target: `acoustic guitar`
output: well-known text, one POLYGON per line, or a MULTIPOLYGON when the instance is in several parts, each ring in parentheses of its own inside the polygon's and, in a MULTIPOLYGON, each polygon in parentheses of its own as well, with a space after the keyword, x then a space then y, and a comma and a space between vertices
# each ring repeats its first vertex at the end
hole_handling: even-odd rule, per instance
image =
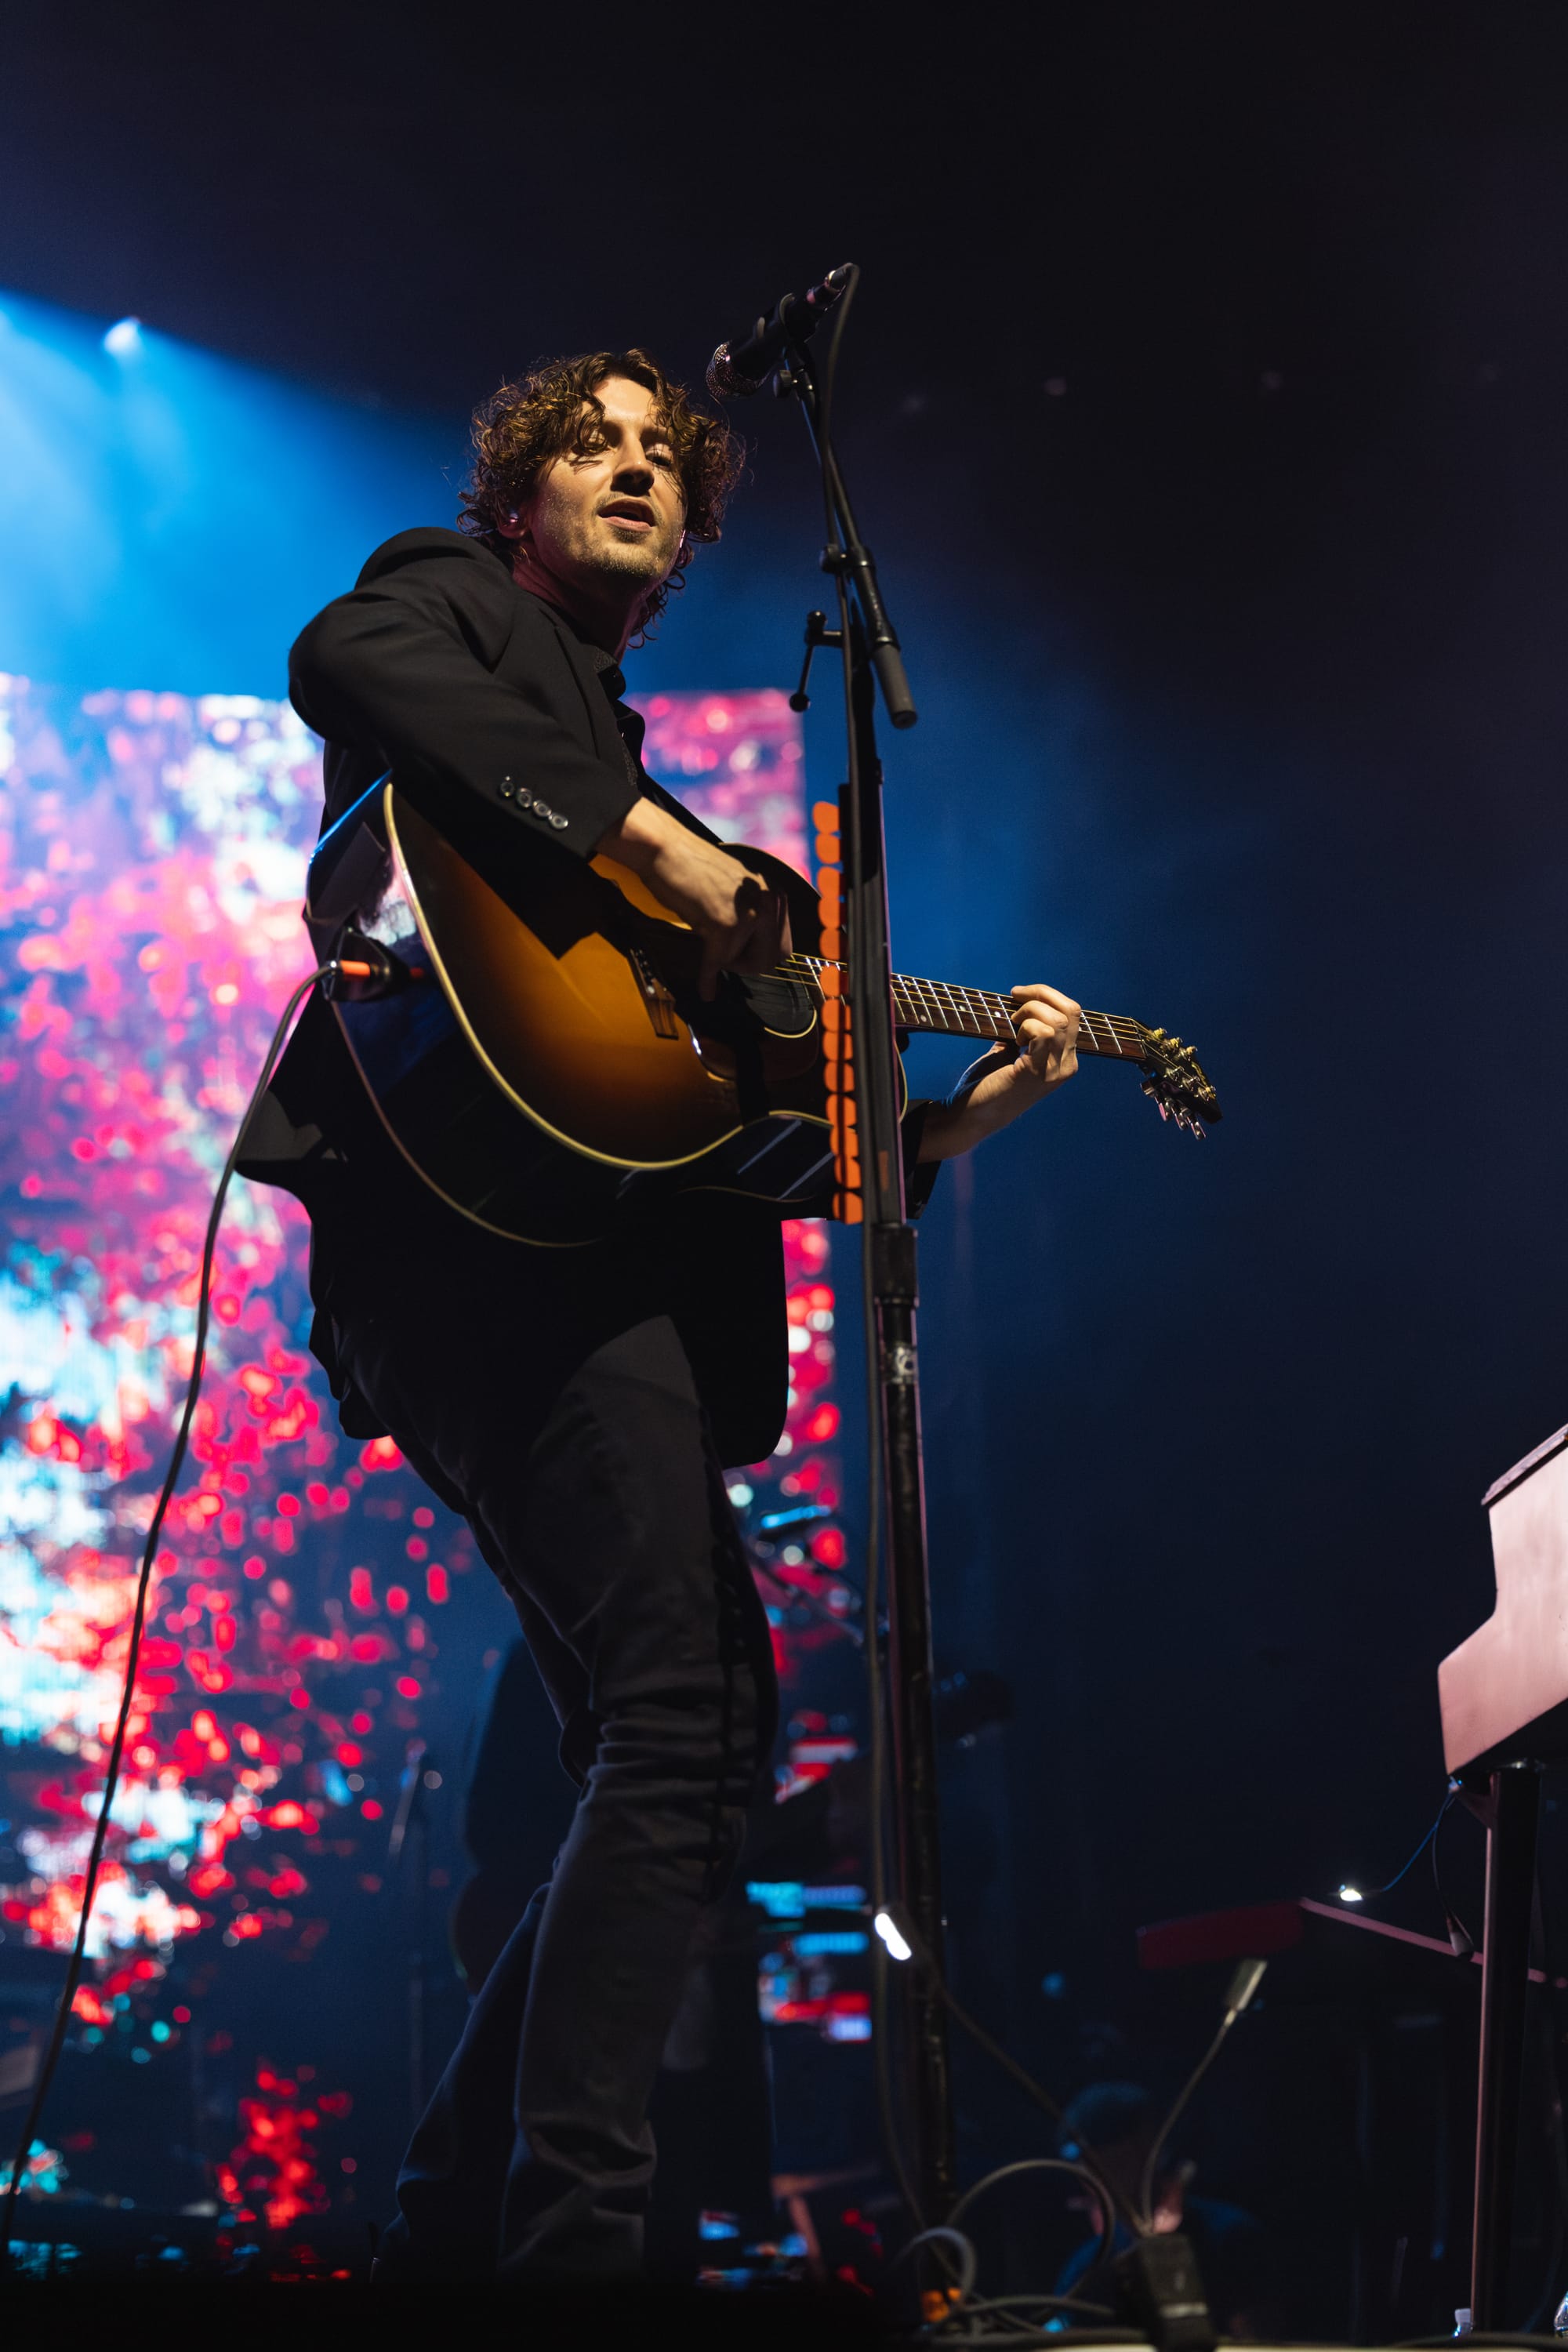
MULTIPOLYGON (((839 968, 822 957, 819 902, 810 885, 779 860, 748 847, 736 853, 788 900, 795 951, 762 976, 723 975, 712 1003, 698 997, 699 941, 630 871, 607 859, 536 858, 499 884, 482 878, 386 777, 323 835, 310 864, 305 919, 319 954, 356 967, 328 984, 335 1018, 383 1124, 416 1171, 449 1204, 485 1228, 538 1245, 579 1245, 602 1235, 617 1216, 692 1186, 743 1192, 790 1215, 824 1214, 833 1188, 820 1009, 839 968)), ((1079 1054, 1129 1063, 1163 1114, 1196 1135, 1221 1116, 1214 1091, 1190 1046, 1125 1016, 1083 1013, 1079 1054)), ((1016 1038, 1010 999, 995 992, 898 975, 892 1006, 898 1029, 1011 1045, 1016 1038)))

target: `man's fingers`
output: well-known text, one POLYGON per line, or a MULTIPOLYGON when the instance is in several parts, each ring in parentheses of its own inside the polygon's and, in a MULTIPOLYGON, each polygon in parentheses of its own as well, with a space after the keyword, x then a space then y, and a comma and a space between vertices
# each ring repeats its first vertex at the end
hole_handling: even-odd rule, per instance
POLYGON ((1014 986, 1009 992, 1014 998, 1041 1000, 1055 1005, 1058 1009, 1076 1013, 1081 1009, 1077 1002, 1062 992, 1046 983, 1020 983, 1014 986))
POLYGON ((699 978, 699 994, 707 1002, 715 997, 720 972, 728 970, 742 973, 761 973, 773 969, 792 947, 787 906, 781 894, 765 890, 755 877, 749 877, 736 895, 731 920, 712 922, 702 927, 703 950, 699 978))
POLYGON ((742 919, 732 935, 733 945, 726 961, 729 969, 742 973, 756 973, 767 969, 769 960, 766 925, 754 918, 742 919))
POLYGON ((1009 992, 1022 1012, 1031 1006, 1047 1005, 1068 1017, 1076 1024, 1081 1016, 1081 1007, 1077 1002, 1059 991, 1043 982, 1015 985, 1009 992))
POLYGON ((773 970, 787 949, 789 936, 787 913, 779 896, 771 893, 752 909, 750 929, 740 950, 732 961, 734 969, 758 973, 773 970))
POLYGON ((787 909, 780 893, 769 890, 756 908, 756 919, 750 945, 755 960, 752 968, 760 971, 773 969, 779 961, 788 936, 787 909))
POLYGON ((711 1001, 716 996, 720 975, 726 970, 738 971, 746 970, 750 927, 743 916, 740 921, 730 925, 714 925, 705 933, 702 962, 699 982, 699 992, 705 1000, 711 1001))
POLYGON ((1066 1077, 1077 1070, 1076 1022, 1066 1012, 1035 995, 1019 1004, 1015 1015, 1020 1050, 1038 1076, 1066 1077))

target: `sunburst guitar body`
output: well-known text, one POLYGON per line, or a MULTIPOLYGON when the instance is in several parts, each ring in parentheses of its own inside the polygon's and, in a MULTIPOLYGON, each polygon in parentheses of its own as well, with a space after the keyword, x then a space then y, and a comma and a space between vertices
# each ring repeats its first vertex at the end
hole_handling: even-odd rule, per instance
MULTIPOLYGON (((795 870, 758 850, 736 850, 789 904, 795 951, 776 971, 752 978, 724 975, 712 1003, 698 997, 699 942, 633 873, 612 861, 545 855, 499 887, 482 877, 385 778, 324 836, 311 861, 306 918, 319 954, 358 965, 362 976, 331 983, 332 1009, 350 1053, 387 1132, 422 1179, 464 1216, 521 1243, 568 1247, 598 1238, 619 1217, 693 1185, 746 1193, 786 1214, 824 1213, 833 1188, 820 1018, 826 974, 816 893, 795 870)), ((1121 1017, 1085 1014, 1079 1050, 1131 1061, 1163 1109, 1198 1132, 1219 1110, 1189 1047, 1121 1017)), ((1008 998, 900 976, 892 998, 898 1026, 1004 1043, 1014 1037, 1008 998)))

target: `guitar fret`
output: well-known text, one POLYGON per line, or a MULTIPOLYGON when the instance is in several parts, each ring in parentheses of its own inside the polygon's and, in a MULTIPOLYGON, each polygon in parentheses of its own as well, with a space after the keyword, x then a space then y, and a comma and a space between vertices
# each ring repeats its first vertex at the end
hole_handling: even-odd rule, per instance
POLYGON ((944 985, 946 994, 967 1034, 984 1037, 994 1034, 994 1023, 987 1014, 981 992, 963 986, 944 985))
POLYGON ((963 993, 979 1025, 977 1034, 1000 1043, 1012 1043, 1016 1035, 1007 1003, 992 992, 965 988, 963 993))
POLYGON ((973 1035, 977 1034, 974 1025, 974 1013, 969 992, 947 983, 939 982, 931 984, 933 996, 952 1024, 963 1034, 973 1035))
MULTIPOLYGON (((1078 1043, 1082 1054, 1128 1061, 1144 1069, 1144 1091, 1153 1094, 1163 1111, 1199 1134, 1220 1115, 1212 1092, 1188 1049, 1130 1017, 1080 1009, 1078 1043)), ((889 976, 889 1008, 895 1027, 944 1035, 973 1037, 1001 1048, 1019 1046, 1021 1005, 999 992, 895 972, 889 976)), ((847 993, 847 961, 794 951, 778 965, 774 977, 801 985, 821 1004, 847 993)))
POLYGON ((904 1009, 910 1026, 918 1029, 928 1026, 931 1009, 924 996, 919 982, 908 976, 902 976, 900 984, 904 1009))
POLYGON ((994 1042, 1010 1042, 1014 1033, 1002 1002, 989 992, 966 987, 962 992, 964 1003, 973 1015, 978 1034, 994 1042))
POLYGON ((1017 1043, 1018 1032, 1015 1010, 1010 1000, 992 992, 977 992, 993 1024, 994 1034, 1000 1042, 1013 1044, 1017 1043))
POLYGON ((994 1013, 984 992, 963 986, 946 986, 947 994, 962 1019, 965 1034, 983 1039, 994 1039, 999 1034, 994 1013))
POLYGON ((943 983, 922 980, 920 984, 926 1001, 942 1029, 949 1033, 967 1034, 963 1015, 963 1008, 955 1002, 953 992, 943 983))
MULTIPOLYGON (((1001 1045, 1015 1045, 1018 1038, 1016 1005, 999 992, 897 972, 891 978, 891 1006, 897 1026, 941 1034, 960 1035, 1001 1045)), ((1079 1045, 1085 1054, 1144 1062, 1142 1026, 1129 1017, 1084 1009, 1080 1014, 1079 1045)), ((830 970, 847 978, 847 965, 842 961, 796 952, 781 968, 784 974, 806 985, 820 1001, 826 993, 822 976, 830 970)))

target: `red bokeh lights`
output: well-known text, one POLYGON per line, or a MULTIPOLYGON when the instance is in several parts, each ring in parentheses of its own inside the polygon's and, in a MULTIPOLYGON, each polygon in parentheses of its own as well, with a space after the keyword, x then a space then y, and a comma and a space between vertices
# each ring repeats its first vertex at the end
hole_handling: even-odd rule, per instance
MULTIPOLYGON (((137 1559, 190 1362, 200 1251, 213 1181, 280 1004, 308 961, 298 902, 321 800, 317 747, 286 709, 246 698, 103 693, 84 699, 0 680, 0 750, 8 792, 0 844, 0 1178, 9 1209, 0 1285, 16 1353, 0 1446, 7 1480, 0 1531, 13 1559, 1 1633, 33 1666, 0 1686, 0 1726, 17 1761, 8 1801, 27 1875, 0 1891, 8 1932, 61 1949, 73 1937, 127 1644, 137 1559)), ((121 1971, 164 1969, 174 1947, 308 1957, 327 1927, 311 1876, 322 1851, 370 1850, 417 1712, 440 1687, 440 1647, 420 1609, 448 1608, 478 1557, 466 1528, 435 1511, 391 1438, 346 1441, 300 1334, 308 1327, 304 1218, 288 1198, 237 1184, 218 1246, 209 1364, 187 1464, 156 1560, 126 1752, 75 2018, 100 2033, 121 1971)), ((658 696, 647 702, 649 762, 725 835, 757 839, 805 866, 796 726, 782 696, 658 696)), ((786 1226, 792 1382, 788 1427, 776 1456, 742 1475, 754 1511, 837 1504, 831 1290, 821 1228, 786 1226)), ((324 2209, 314 2137, 325 2100, 306 2100, 297 2077, 263 2066, 240 2109, 243 2137, 217 2175, 223 2197, 280 2231, 324 2209)), ((771 1546, 764 1590, 783 1664, 836 1634, 824 1613, 799 1626, 786 1604, 790 1587, 836 1607, 846 1546, 836 1527, 816 1527, 800 1545, 771 1546)), ((171 2012, 182 2031, 201 2012, 195 1995, 171 2012)), ((364 1895, 381 1880, 350 1860, 364 1895)))

